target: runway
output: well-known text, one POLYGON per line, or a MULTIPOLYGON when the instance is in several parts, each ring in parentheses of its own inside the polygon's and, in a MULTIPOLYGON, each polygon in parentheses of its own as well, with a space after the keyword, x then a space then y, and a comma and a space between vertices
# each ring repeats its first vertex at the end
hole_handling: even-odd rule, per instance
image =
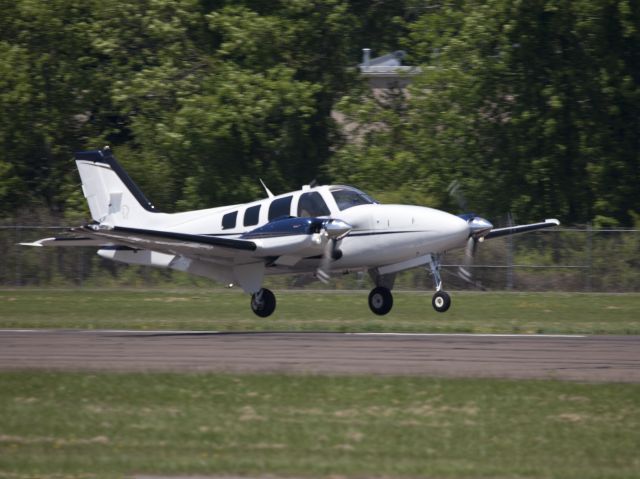
POLYGON ((200 371, 246 373, 356 374, 403 375, 450 377, 536 378, 596 382, 640 382, 640 336, 459 335, 382 333, 308 333, 304 332, 244 333, 223 333, 196 331, 0 330, 0 370, 98 371, 145 372, 170 371, 195 372, 200 371))

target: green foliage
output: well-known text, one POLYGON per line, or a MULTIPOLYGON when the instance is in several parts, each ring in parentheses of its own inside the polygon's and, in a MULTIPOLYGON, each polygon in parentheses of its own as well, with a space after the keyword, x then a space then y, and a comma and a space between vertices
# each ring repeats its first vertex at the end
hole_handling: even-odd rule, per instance
POLYGON ((640 125, 637 120, 640 107, 639 33, 640 9, 636 2, 607 0, 517 2, 508 0, 446 2, 430 9, 410 25, 406 43, 414 60, 423 65, 421 74, 414 81, 404 109, 399 110, 390 104, 372 116, 376 99, 354 98, 359 111, 349 119, 370 128, 358 146, 348 145, 338 155, 330 170, 340 178, 343 174, 340 165, 345 156, 358 156, 361 171, 376 170, 379 177, 393 177, 393 184, 418 183, 439 207, 456 207, 447 194, 447 185, 457 179, 475 211, 495 217, 510 211, 520 218, 531 219, 554 215, 567 222, 587 222, 596 219, 600 225, 630 225, 633 212, 640 210, 640 198, 637 187, 640 176, 640 125), (408 155, 417 166, 400 177, 392 157, 408 155), (380 162, 377 152, 382 150, 388 161, 380 162))
POLYGON ((261 194, 257 178, 262 177, 275 192, 287 191, 313 179, 352 183, 390 202, 411 202, 458 209, 446 188, 457 179, 471 208, 490 217, 510 211, 524 219, 555 215, 567 222, 593 222, 600 226, 630 225, 640 209, 640 147, 640 5, 630 0, 489 0, 459 0, 430 4, 414 0, 371 2, 360 0, 271 1, 126 0, 117 3, 82 0, 0 1, 0 214, 13 216, 18 208, 43 207, 76 218, 87 212, 75 192, 78 183, 71 152, 111 144, 136 181, 162 211, 202 207, 252 199, 261 194), (354 67, 364 46, 382 54, 403 46, 411 63, 422 67, 408 94, 392 90, 383 95, 372 96, 358 81, 354 67), (346 119, 346 134, 331 114, 339 111, 346 119))
POLYGON ((254 198, 258 192, 257 179, 260 175, 276 189, 288 189, 313 179, 328 156, 333 126, 330 114, 335 97, 345 92, 354 76, 343 67, 348 60, 353 16, 348 3, 341 1, 250 3, 224 2, 208 8, 196 0, 124 1, 116 4, 100 2, 35 2, 25 0, 4 3, 0 28, 0 130, 2 211, 6 213, 33 201, 55 209, 79 209, 76 200, 66 200, 71 185, 78 186, 70 152, 111 143, 124 164, 159 208, 170 211, 179 207, 206 206, 254 198))

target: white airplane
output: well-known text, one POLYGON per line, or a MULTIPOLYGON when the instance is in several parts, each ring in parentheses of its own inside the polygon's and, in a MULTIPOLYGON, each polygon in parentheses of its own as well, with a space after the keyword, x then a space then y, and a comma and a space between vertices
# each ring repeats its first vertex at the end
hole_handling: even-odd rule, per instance
POLYGON ((472 215, 453 215, 443 211, 420 206, 380 204, 363 192, 349 186, 304 186, 299 190, 275 196, 265 187, 268 198, 249 203, 178 213, 162 213, 157 211, 116 160, 108 146, 103 149, 77 152, 75 158, 93 222, 71 230, 72 236, 47 238, 31 243, 21 243, 30 246, 95 246, 101 257, 130 264, 169 268, 205 277, 228 284, 236 284, 251 295, 251 308, 257 316, 266 317, 274 312, 276 305, 275 295, 261 285, 266 274, 310 274, 326 283, 331 274, 367 270, 375 284, 369 295, 369 305, 372 312, 379 315, 387 314, 393 306, 392 290, 397 272, 426 265, 433 275, 436 291, 431 302, 437 312, 447 312, 451 303, 450 297, 443 289, 439 271, 442 255, 449 250, 466 247, 468 259, 472 256, 478 242, 497 237, 536 230, 559 225, 559 220, 551 219, 538 223, 496 229, 485 219, 472 215))

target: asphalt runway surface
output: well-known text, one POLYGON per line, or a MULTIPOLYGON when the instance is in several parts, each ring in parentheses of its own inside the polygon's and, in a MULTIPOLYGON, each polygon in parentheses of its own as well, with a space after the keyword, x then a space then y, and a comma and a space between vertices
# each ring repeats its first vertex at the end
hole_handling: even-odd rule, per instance
POLYGON ((495 335, 370 333, 330 333, 272 332, 221 333, 200 331, 0 330, 0 370, 111 371, 201 371, 247 373, 367 374, 448 377, 534 378, 599 382, 640 382, 640 336, 495 335))

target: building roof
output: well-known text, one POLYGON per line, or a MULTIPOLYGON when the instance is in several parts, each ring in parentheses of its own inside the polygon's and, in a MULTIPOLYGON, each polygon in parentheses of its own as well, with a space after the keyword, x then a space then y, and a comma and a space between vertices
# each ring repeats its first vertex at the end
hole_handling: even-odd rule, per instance
POLYGON ((371 58, 371 48, 363 48, 363 61, 359 65, 360 72, 365 76, 386 76, 409 75, 420 72, 420 67, 408 66, 402 65, 402 59, 406 56, 406 52, 402 50, 398 50, 388 54, 379 57, 371 58))

